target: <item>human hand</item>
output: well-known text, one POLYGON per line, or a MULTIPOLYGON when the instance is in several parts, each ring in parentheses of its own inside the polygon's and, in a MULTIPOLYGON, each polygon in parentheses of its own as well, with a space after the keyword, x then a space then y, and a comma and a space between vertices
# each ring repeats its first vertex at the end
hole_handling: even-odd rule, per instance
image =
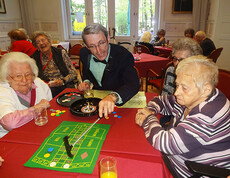
POLYGON ((38 110, 36 111, 40 112, 44 109, 42 108, 49 108, 50 106, 50 104, 48 100, 44 99, 42 99, 39 103, 34 106, 33 105, 34 110, 38 110))
POLYGON ((62 82, 64 81, 60 79, 55 79, 51 81, 49 81, 48 85, 51 87, 56 87, 61 86, 65 83, 62 82))
POLYGON ((144 109, 139 109, 136 115, 135 120, 136 124, 139 124, 137 125, 142 126, 142 124, 147 117, 151 114, 153 114, 155 113, 146 108, 142 108, 144 109))
POLYGON ((108 95, 99 102, 99 117, 103 117, 103 113, 104 115, 105 118, 108 117, 109 114, 114 111, 115 104, 117 99, 115 96, 110 94, 111 95, 108 95))
POLYGON ((163 39, 164 41, 164 38, 166 37, 162 36, 159 41, 160 43, 163 39))
POLYGON ((0 155, 0 166, 3 164, 1 163, 5 161, 4 160, 0 155))
POLYGON ((88 90, 90 88, 89 83, 90 82, 81 82, 78 86, 78 90, 83 91, 88 90))

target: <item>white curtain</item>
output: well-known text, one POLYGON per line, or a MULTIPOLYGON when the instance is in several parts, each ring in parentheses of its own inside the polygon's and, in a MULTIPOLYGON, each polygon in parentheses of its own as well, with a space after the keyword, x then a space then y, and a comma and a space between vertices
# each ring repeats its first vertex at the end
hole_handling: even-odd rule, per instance
POLYGON ((34 18, 33 20, 32 1, 30 0, 19 0, 20 7, 21 13, 22 18, 23 28, 25 28, 29 36, 30 35, 34 32, 34 18))
POLYGON ((193 10, 192 25, 195 31, 199 31, 200 30, 205 31, 206 29, 206 22, 208 18, 210 4, 209 6, 209 0, 193 0, 193 10))

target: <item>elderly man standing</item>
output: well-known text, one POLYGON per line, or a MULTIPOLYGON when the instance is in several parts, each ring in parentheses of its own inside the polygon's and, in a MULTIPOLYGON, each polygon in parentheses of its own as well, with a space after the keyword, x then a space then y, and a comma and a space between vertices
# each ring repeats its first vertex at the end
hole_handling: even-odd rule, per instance
POLYGON ((215 63, 205 57, 200 55, 201 56, 193 56, 182 61, 178 65, 176 69, 176 85, 177 87, 174 95, 159 96, 152 99, 144 109, 139 109, 136 115, 136 123, 144 129, 146 138, 154 148, 161 151, 166 165, 174 177, 190 177, 193 173, 189 171, 185 164, 186 160, 225 168, 229 169, 230 151, 230 103, 226 96, 219 90, 215 87, 218 81, 218 68, 215 63), (166 131, 160 124, 155 115, 159 113, 165 115, 173 115, 173 119, 171 121, 166 131))
POLYGON ((199 31, 195 34, 195 38, 196 40, 200 45, 203 51, 203 55, 206 56, 208 56, 212 51, 216 49, 216 48, 212 40, 206 37, 206 33, 203 31, 199 31))
POLYGON ((0 61, 0 124, 0 138, 13 129, 21 126, 25 124, 34 119, 34 111, 40 111, 44 108, 50 107, 49 101, 52 99, 51 91, 47 84, 37 77, 38 75, 38 69, 34 60, 27 55, 23 53, 19 52, 10 52, 12 53, 5 54, 0 61))
POLYGON ((113 44, 109 44, 109 37, 108 32, 105 27, 99 24, 93 24, 86 26, 82 33, 82 38, 86 46, 87 47, 82 48, 80 54, 80 60, 83 65, 83 82, 79 84, 78 89, 82 91, 89 89, 91 83, 93 83, 93 89, 102 90, 112 90, 111 94, 110 94, 100 101, 99 106, 99 116, 102 117, 103 113, 106 118, 114 109, 115 104, 118 105, 122 105, 134 96, 138 92, 140 85, 138 76, 136 71, 134 67, 134 59, 132 54, 126 49, 124 47, 113 44))

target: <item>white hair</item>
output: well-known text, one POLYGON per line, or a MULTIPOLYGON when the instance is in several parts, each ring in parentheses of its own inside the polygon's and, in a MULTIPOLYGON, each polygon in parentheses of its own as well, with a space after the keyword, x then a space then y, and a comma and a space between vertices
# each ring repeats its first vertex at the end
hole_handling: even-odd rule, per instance
POLYGON ((7 77, 11 71, 10 70, 9 66, 16 63, 25 63, 29 64, 31 69, 35 76, 35 79, 38 75, 38 68, 34 59, 30 58, 27 54, 20 52, 11 52, 2 56, 2 59, 0 61, 0 82, 7 82, 7 77))

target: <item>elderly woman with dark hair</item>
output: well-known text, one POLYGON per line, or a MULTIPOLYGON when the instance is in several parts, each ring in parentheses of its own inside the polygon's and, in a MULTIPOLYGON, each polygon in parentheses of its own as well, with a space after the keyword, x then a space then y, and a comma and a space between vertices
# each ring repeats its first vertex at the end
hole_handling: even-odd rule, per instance
POLYGON ((189 177, 193 175, 186 166, 185 161, 187 160, 230 169, 229 163, 230 157, 230 102, 222 92, 215 87, 218 81, 218 68, 215 63, 203 56, 195 56, 182 60, 178 65, 176 71, 176 85, 177 87, 174 95, 168 95, 156 97, 151 100, 144 109, 139 109, 135 119, 137 124, 141 126, 144 129, 146 138, 155 149, 160 150, 163 154, 164 161, 174 177, 189 177), (155 116, 157 113, 174 116, 167 130, 161 127, 158 120, 155 116))
POLYGON ((75 83, 77 79, 77 73, 68 55, 64 49, 59 49, 51 46, 51 39, 49 34, 45 32, 43 32, 37 31, 32 34, 32 42, 37 49, 37 50, 31 57, 35 59, 37 65, 39 70, 39 72, 38 76, 43 80, 48 83, 51 89, 53 97, 57 95, 63 90, 68 87, 69 88, 75 88, 75 83))
POLYGON ((27 55, 23 53, 19 52, 10 52, 12 53, 5 54, 0 61, 0 117, 0 137, 4 136, 9 131, 15 128, 17 128, 31 121, 34 117, 34 110, 39 111, 50 106, 49 102, 52 98, 52 95, 50 89, 47 84, 37 77, 38 73, 38 69, 34 60, 27 55))
POLYGON ((157 36, 155 36, 153 40, 152 39, 151 44, 153 44, 155 46, 160 46, 165 45, 166 41, 165 37, 166 31, 163 29, 161 29, 157 31, 157 36))
POLYGON ((184 34, 185 37, 193 38, 195 34, 195 33, 194 29, 190 28, 186 28, 188 29, 185 29, 184 34))
POLYGON ((11 45, 10 45, 8 50, 14 52, 22 52, 28 55, 29 56, 31 56, 36 50, 36 49, 30 41, 28 41, 28 37, 26 33, 19 29, 13 29, 15 30, 11 30, 8 34, 9 38, 10 36, 11 41, 11 45))

